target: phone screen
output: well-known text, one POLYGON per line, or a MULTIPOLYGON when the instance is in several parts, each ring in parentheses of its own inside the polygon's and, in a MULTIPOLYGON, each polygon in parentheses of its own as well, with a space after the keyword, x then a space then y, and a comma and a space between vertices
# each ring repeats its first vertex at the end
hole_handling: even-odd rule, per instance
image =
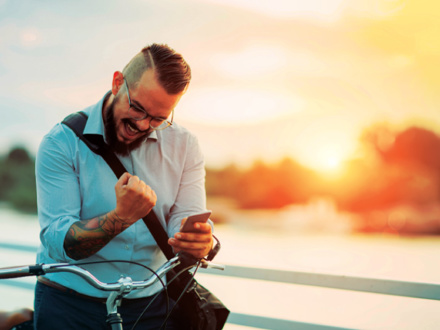
POLYGON ((208 219, 212 212, 210 211, 199 214, 193 215, 192 215, 188 217, 185 223, 180 231, 183 232, 188 232, 195 231, 194 226, 195 223, 200 222, 204 223, 207 222, 208 219))

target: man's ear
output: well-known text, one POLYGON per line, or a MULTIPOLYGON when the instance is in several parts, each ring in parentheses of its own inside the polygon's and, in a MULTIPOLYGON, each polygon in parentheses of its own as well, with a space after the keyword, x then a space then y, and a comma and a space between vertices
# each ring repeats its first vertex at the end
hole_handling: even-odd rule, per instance
POLYGON ((113 73, 112 88, 112 94, 115 95, 116 95, 124 83, 124 77, 122 73, 123 72, 117 71, 113 73))

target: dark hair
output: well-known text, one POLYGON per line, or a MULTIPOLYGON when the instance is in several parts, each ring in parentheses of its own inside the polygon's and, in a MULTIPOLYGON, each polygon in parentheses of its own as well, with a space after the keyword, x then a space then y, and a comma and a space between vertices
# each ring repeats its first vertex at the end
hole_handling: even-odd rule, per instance
POLYGON ((140 53, 135 56, 126 66, 122 72, 130 84, 137 83, 145 71, 150 68, 154 70, 157 79, 161 86, 165 89, 168 94, 178 94, 186 89, 191 79, 191 71, 190 67, 181 55, 167 45, 163 44, 156 44, 154 43, 143 48, 140 53))

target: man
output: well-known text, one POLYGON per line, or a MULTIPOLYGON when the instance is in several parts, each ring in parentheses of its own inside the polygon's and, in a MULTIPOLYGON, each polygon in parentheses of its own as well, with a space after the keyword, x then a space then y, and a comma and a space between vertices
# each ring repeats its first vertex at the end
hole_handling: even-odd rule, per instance
MULTIPOLYGON (((100 135, 115 152, 129 173, 125 173, 119 180, 101 157, 95 154, 66 125, 58 124, 43 138, 37 155, 36 164, 38 211, 41 228, 41 243, 36 262, 46 263, 82 261, 86 262, 116 260, 130 260, 156 269, 166 260, 141 218, 153 209, 170 236, 169 243, 175 252, 185 251, 198 258, 206 256, 212 248, 213 243, 210 223, 196 225, 196 232, 182 233, 178 231, 188 215, 205 212, 204 161, 196 138, 185 129, 173 122, 174 108, 187 89, 191 76, 190 68, 181 55, 165 45, 153 44, 146 47, 129 62, 122 72, 113 73, 112 88, 98 103, 83 110, 89 116, 83 134, 100 135)), ((35 296, 35 325, 37 329, 105 329, 106 309, 103 303, 108 293, 97 290, 75 275, 67 273, 52 273, 38 279, 35 296)), ((122 274, 135 280, 142 280, 151 275, 145 268, 128 263, 110 262, 90 264, 83 266, 103 282, 116 282, 122 274)), ((161 283, 152 287, 130 293, 119 308, 126 328, 130 328, 154 295, 162 289, 161 283)), ((164 294, 159 294, 145 314, 139 329, 158 329, 165 318, 166 304, 164 294)), ((178 312, 168 323, 169 328, 179 328, 178 312)))

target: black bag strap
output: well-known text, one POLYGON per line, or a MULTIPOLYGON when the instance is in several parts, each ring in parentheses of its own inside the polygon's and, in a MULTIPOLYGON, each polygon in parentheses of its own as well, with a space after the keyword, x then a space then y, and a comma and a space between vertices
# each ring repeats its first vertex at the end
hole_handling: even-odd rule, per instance
MULTIPOLYGON (((126 172, 127 172, 125 168, 118 158, 111 149, 104 141, 102 135, 96 134, 83 134, 88 117, 84 112, 80 111, 68 116, 61 122, 70 128, 93 152, 101 156, 108 164, 115 174, 118 179, 126 172)), ((167 259, 171 259, 175 255, 171 247, 168 243, 168 236, 165 230, 159 221, 157 216, 152 209, 143 219, 144 222, 167 259)))

